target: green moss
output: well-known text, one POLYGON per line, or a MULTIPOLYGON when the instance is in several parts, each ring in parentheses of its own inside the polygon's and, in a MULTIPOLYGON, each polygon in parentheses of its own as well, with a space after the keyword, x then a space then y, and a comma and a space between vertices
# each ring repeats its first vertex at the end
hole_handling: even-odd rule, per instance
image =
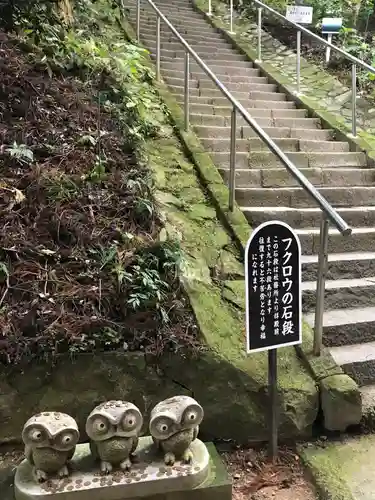
POLYGON ((343 373, 343 371, 333 358, 328 349, 323 348, 322 352, 320 356, 315 356, 313 352, 314 335, 313 330, 306 322, 303 322, 302 332, 303 338, 303 344, 296 346, 297 352, 316 381, 319 381, 331 375, 339 375, 343 373))
POLYGON ((300 451, 301 458, 312 474, 314 481, 323 498, 327 498, 331 500, 355 500, 344 478, 344 474, 340 464, 340 460, 334 447, 327 446, 320 450, 314 448, 301 448, 300 451))
POLYGON ((235 253, 237 253, 234 248, 221 250, 221 253, 219 259, 216 264, 215 270, 216 274, 222 279, 244 277, 244 267, 239 262, 239 257, 236 258, 235 253))

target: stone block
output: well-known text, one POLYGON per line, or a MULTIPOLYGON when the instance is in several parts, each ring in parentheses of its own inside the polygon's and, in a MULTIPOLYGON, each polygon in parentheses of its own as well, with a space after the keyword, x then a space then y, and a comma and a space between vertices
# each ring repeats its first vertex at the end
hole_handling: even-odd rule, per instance
POLYGON ((351 425, 359 424, 362 417, 362 410, 361 395, 357 384, 347 374, 339 374, 329 376, 320 381, 321 401, 321 405, 324 418, 324 425, 327 430, 336 431, 345 431, 351 425))
POLYGON ((35 483, 32 474, 32 467, 26 460, 21 463, 17 469, 14 484, 14 500, 60 500, 119 500, 143 498, 149 500, 176 500, 210 499, 231 500, 231 483, 224 467, 213 445, 207 446, 198 439, 191 444, 191 450, 194 456, 192 464, 188 465, 177 463, 172 467, 166 467, 161 456, 155 454, 155 448, 151 437, 142 437, 140 441, 137 453, 138 459, 129 472, 116 471, 106 476, 101 475, 97 464, 93 461, 88 444, 78 445, 71 464, 72 471, 70 477, 65 479, 51 479, 45 483, 39 484, 35 483))

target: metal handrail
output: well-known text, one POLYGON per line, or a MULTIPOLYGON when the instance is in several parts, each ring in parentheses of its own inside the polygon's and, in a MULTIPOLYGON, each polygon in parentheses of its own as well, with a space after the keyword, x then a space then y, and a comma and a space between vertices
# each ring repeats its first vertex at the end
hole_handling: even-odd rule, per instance
MULTIPOLYGON (((297 54, 296 63, 296 94, 301 95, 300 88, 301 76, 300 72, 301 66, 301 39, 302 33, 318 41, 331 50, 332 49, 340 54, 352 63, 351 76, 352 105, 351 130, 353 137, 357 137, 357 125, 356 118, 357 110, 356 106, 357 92, 357 65, 371 73, 375 74, 375 68, 328 41, 301 25, 289 20, 282 14, 272 8, 259 0, 253 0, 257 7, 257 35, 258 39, 257 46, 257 62, 262 62, 262 10, 264 9, 281 19, 289 25, 294 27, 297 31, 296 50, 297 54)), ((231 1, 230 8, 230 32, 233 32, 233 4, 231 1)), ((212 16, 211 2, 209 0, 209 10, 212 16)))
MULTIPOLYGON (((327 249, 329 224, 330 220, 343 236, 351 235, 352 230, 339 214, 300 171, 279 147, 250 115, 240 102, 235 99, 226 87, 180 34, 166 17, 158 8, 152 0, 146 0, 155 12, 157 17, 156 22, 156 76, 160 81, 160 56, 161 52, 160 39, 161 21, 163 21, 185 49, 184 72, 184 118, 185 130, 188 131, 190 122, 189 115, 189 89, 190 55, 220 90, 232 105, 230 143, 229 205, 230 212, 234 211, 235 195, 236 132, 237 113, 241 115, 247 123, 266 144, 271 151, 276 155, 287 170, 298 182, 305 191, 312 197, 323 212, 320 234, 319 268, 317 290, 317 303, 315 321, 314 352, 319 355, 321 350, 324 301, 325 278, 327 265, 327 249)), ((137 40, 140 41, 141 0, 137 0, 136 27, 137 40)))

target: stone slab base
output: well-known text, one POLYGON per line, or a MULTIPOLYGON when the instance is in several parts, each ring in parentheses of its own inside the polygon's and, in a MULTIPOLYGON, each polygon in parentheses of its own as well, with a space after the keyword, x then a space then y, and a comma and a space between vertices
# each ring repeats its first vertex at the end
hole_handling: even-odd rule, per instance
POLYGON ((320 494, 322 498, 333 500, 373 500, 375 496, 375 477, 374 472, 375 450, 375 434, 361 436, 357 438, 345 438, 341 440, 317 445, 310 444, 300 446, 299 451, 302 459, 312 475, 320 494))
POLYGON ((194 457, 192 464, 188 465, 177 463, 172 467, 165 466, 162 457, 155 454, 154 446, 150 437, 142 437, 137 451, 138 459, 131 471, 126 473, 118 471, 106 476, 101 475, 97 464, 93 463, 88 444, 78 445, 76 452, 71 463, 72 472, 70 477, 65 479, 52 479, 40 485, 35 483, 32 476, 32 468, 27 461, 22 462, 17 470, 14 483, 15 495, 15 500, 118 500, 143 498, 153 500, 167 500, 180 499, 192 500, 196 498, 208 499, 231 500, 231 486, 222 463, 215 450, 211 445, 209 452, 205 444, 198 440, 194 441, 191 446, 194 457))

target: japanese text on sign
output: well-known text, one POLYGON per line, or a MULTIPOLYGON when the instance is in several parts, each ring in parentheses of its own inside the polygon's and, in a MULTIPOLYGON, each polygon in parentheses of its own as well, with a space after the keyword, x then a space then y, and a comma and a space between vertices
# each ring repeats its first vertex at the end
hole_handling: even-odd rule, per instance
POLYGON ((248 243, 246 250, 246 271, 248 351, 262 350, 283 345, 299 344, 301 327, 300 245, 297 237, 287 225, 279 222, 270 222, 259 227, 253 234, 248 243))
POLYGON ((299 6, 294 6, 287 6, 286 15, 287 20, 291 21, 298 24, 311 24, 313 17, 313 7, 299 6))

